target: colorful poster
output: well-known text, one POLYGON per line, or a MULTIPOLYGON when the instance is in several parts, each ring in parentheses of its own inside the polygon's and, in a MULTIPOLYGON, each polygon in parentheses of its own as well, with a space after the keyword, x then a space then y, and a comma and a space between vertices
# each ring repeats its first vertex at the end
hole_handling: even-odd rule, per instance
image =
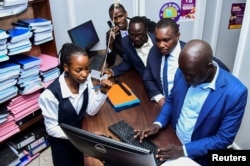
POLYGON ((159 14, 160 19, 165 18, 171 18, 175 20, 177 22, 179 20, 181 12, 181 8, 180 7, 177 3, 173 2, 167 2, 169 3, 165 3, 161 8, 159 14))
POLYGON ((190 19, 192 20, 195 19, 195 0, 182 0, 181 5, 181 19, 187 20, 191 20, 190 19))
POLYGON ((228 29, 240 29, 242 25, 243 18, 245 9, 245 3, 233 3, 231 9, 231 14, 229 20, 229 24, 228 29))

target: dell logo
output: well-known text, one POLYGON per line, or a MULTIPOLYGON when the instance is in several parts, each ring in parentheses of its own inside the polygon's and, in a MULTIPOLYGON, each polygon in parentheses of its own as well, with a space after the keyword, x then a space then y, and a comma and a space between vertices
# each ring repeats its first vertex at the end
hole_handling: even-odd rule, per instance
POLYGON ((106 151, 105 147, 100 144, 96 144, 95 147, 96 150, 102 153, 106 153, 106 151))

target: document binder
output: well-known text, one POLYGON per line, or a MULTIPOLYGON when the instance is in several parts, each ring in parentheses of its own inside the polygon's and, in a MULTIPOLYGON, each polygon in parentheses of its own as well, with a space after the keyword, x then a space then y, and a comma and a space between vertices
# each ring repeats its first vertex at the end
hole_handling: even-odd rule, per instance
POLYGON ((32 37, 32 33, 29 28, 23 29, 19 29, 13 28, 8 30, 10 41, 10 42, 14 43, 19 41, 27 39, 27 40, 32 37))
POLYGON ((10 59, 15 62, 21 65, 22 69, 26 69, 32 67, 37 66, 41 64, 41 59, 36 57, 23 54, 18 54, 20 55, 12 56, 10 59))
POLYGON ((108 101, 115 110, 116 112, 121 111, 125 109, 132 108, 130 107, 136 106, 140 104, 140 100, 137 97, 132 91, 125 83, 121 83, 129 92, 130 90, 130 95, 127 94, 122 87, 118 84, 114 84, 111 88, 108 93, 108 101))
POLYGON ((26 24, 30 26, 35 26, 50 25, 51 24, 51 20, 45 19, 46 18, 42 18, 36 17, 38 18, 32 18, 19 20, 17 21, 25 24, 26 24))

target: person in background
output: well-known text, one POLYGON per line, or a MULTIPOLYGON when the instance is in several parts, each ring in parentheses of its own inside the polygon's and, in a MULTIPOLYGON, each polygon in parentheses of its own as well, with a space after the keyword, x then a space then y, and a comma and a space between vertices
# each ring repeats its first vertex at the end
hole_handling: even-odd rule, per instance
POLYGON ((173 85, 175 73, 178 67, 178 59, 180 51, 184 47, 185 43, 179 40, 180 35, 179 28, 175 21, 170 18, 163 18, 156 24, 155 31, 155 36, 156 44, 152 48, 149 53, 146 68, 143 77, 143 82, 145 86, 148 95, 151 100, 157 102, 161 108, 165 102, 166 98, 170 92, 173 85), (164 87, 163 80, 166 79, 164 83, 166 84, 164 87))
POLYGON ((144 18, 139 16, 136 16, 130 19, 128 33, 130 34, 122 39, 123 55, 123 59, 121 63, 111 68, 104 71, 104 73, 109 75, 109 77, 113 76, 117 76, 123 74, 133 67, 134 67, 141 76, 142 77, 144 72, 149 51, 152 47, 155 42, 154 39, 155 38, 153 33, 149 33, 147 28, 146 26, 146 22, 144 18))
MULTIPOLYGON (((109 8, 109 12, 110 20, 112 21, 108 21, 108 22, 110 29, 106 34, 106 41, 108 49, 107 59, 107 63, 108 67, 110 67, 114 65, 116 60, 116 56, 119 55, 123 58, 122 43, 122 38, 128 35, 128 27, 130 19, 126 10, 123 5, 119 3, 120 4, 112 4, 109 8)), ((149 32, 153 32, 156 23, 145 17, 141 18, 145 19, 146 25, 149 32)))
POLYGON ((136 130, 135 138, 139 137, 141 142, 145 138, 158 133, 161 128, 165 128, 169 124, 171 124, 183 146, 179 146, 170 144, 165 147, 159 148, 156 157, 162 159, 172 159, 184 156, 190 157, 203 166, 207 165, 207 155, 209 150, 216 150, 227 149, 228 146, 231 145, 239 129, 242 119, 247 101, 248 89, 234 76, 220 67, 213 59, 213 52, 211 46, 205 41, 196 39, 188 42, 180 53, 178 62, 179 68, 176 73, 172 90, 166 101, 154 123, 150 126, 142 130, 136 130))
POLYGON ((89 59, 86 51, 76 45, 67 43, 62 46, 60 53, 60 68, 61 74, 48 88, 43 91, 38 100, 44 119, 46 130, 49 136, 49 142, 51 147, 54 166, 67 166, 71 165, 78 166, 84 166, 84 161, 83 154, 74 147, 60 127, 60 123, 65 123, 76 127, 81 128, 83 118, 86 113, 91 116, 94 116, 100 109, 107 97, 106 94, 112 85, 112 82, 107 79, 102 80, 100 83, 100 90, 95 91, 89 73, 89 59))

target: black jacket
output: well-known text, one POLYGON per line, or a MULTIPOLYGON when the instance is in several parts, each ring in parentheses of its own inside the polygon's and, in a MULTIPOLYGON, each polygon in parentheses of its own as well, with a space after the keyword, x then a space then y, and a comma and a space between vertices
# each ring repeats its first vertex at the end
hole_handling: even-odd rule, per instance
MULTIPOLYGON (((123 54, 122 47, 122 39, 121 34, 118 34, 115 39, 113 46, 113 50, 109 53, 107 55, 107 64, 110 66, 114 65, 116 58, 116 56, 117 54, 121 56, 121 58, 123 54)), ((153 32, 154 33, 156 23, 147 18, 148 17, 143 16, 142 18, 144 18, 146 22, 146 26, 147 26, 149 32, 153 32)), ((109 36, 107 31, 107 33, 106 38, 108 44, 108 42, 109 36)), ((131 18, 126 18, 129 19, 131 18)))

